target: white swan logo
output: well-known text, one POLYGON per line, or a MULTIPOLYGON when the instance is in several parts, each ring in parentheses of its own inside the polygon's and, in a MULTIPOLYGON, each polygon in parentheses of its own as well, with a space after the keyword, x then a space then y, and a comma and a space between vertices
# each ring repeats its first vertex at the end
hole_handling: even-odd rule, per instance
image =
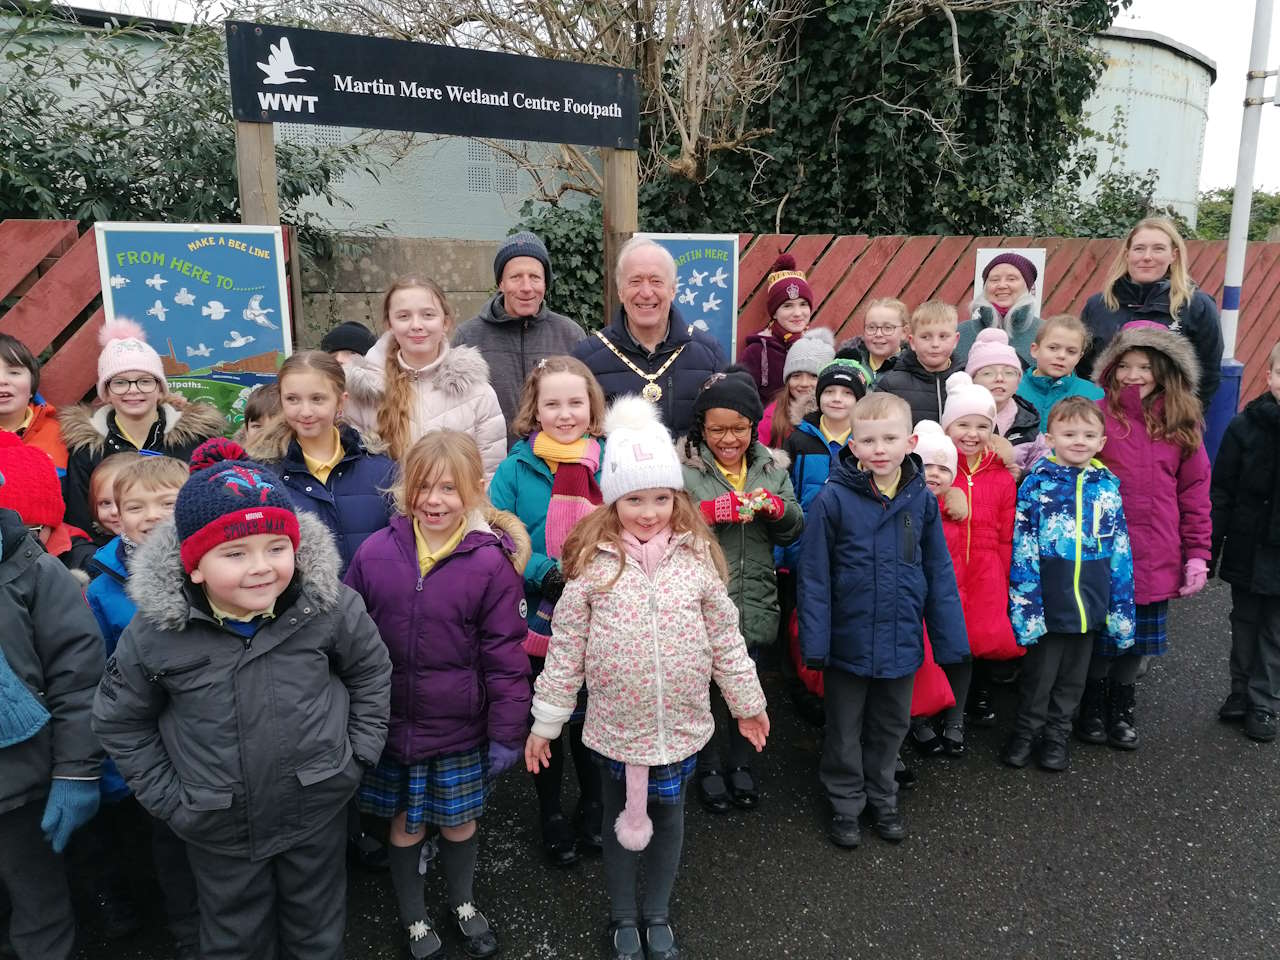
POLYGON ((262 85, 279 85, 291 83, 306 83, 305 78, 288 76, 292 73, 300 70, 313 71, 315 67, 300 65, 296 62, 288 37, 282 37, 278 44, 270 44, 267 63, 258 62, 257 66, 265 73, 262 85))

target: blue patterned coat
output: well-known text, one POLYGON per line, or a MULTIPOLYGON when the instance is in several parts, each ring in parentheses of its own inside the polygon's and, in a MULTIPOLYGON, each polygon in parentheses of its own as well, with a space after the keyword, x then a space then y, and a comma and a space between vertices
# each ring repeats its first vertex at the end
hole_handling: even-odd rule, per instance
POLYGON ((1133 645, 1136 620, 1129 535, 1120 499, 1118 478, 1095 459, 1085 469, 1062 465, 1051 457, 1038 460, 1022 483, 1018 493, 1010 582, 1010 617, 1019 645, 1030 646, 1046 633, 1084 634, 1097 631, 1098 649, 1112 655, 1133 645))

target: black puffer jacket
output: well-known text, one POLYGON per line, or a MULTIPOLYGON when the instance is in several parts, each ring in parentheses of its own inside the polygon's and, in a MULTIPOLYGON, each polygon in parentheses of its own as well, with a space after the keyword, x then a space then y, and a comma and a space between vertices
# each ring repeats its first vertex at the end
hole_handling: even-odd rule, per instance
POLYGON ((1210 494, 1212 509, 1212 553, 1220 578, 1233 585, 1265 596, 1280 596, 1280 475, 1280 403, 1268 392, 1249 403, 1228 425, 1213 466, 1210 494))
POLYGON ((1017 409, 1013 422, 1007 432, 1003 434, 1010 444, 1015 446, 1034 441, 1039 434, 1040 415, 1037 409, 1028 401, 1022 397, 1015 394, 1012 398, 1016 405, 1017 409))
POLYGON ((1090 334, 1091 341, 1075 372, 1081 378, 1090 380, 1097 358, 1125 324, 1138 320, 1157 322, 1180 333, 1191 342, 1200 364, 1201 374, 1198 395, 1206 408, 1219 387, 1221 362, 1224 348, 1218 309, 1214 300, 1198 288, 1193 291, 1190 301, 1181 308, 1179 317, 1173 318, 1170 311, 1170 282, 1166 279, 1149 284, 1139 284, 1125 275, 1112 286, 1119 306, 1113 311, 1106 304, 1102 293, 1093 294, 1086 303, 1081 318, 1090 334))
POLYGON ((0 749, 0 815, 43 797, 49 792, 51 778, 98 779, 104 753, 90 729, 90 712, 96 687, 103 671, 104 643, 93 614, 83 599, 78 581, 55 559, 48 554, 14 511, 0 510, 0 541, 4 542, 0 561, 0 650, 9 669, 51 716, 35 733, 0 749))
POLYGON ((923 367, 913 350, 907 349, 900 353, 894 369, 877 377, 873 390, 893 394, 907 401, 911 408, 913 424, 926 420, 941 421, 946 395, 946 379, 964 367, 953 358, 950 365, 942 371, 930 372, 923 367))
POLYGON ((634 339, 627 328, 623 310, 619 308, 612 325, 588 337, 573 350, 573 356, 585 363, 598 380, 608 402, 621 395, 632 394, 640 395, 648 381, 630 369, 601 338, 605 338, 633 364, 647 374, 657 373, 678 349, 680 354, 656 381, 663 394, 656 404, 664 424, 674 437, 686 435, 691 427, 694 402, 703 382, 713 373, 723 370, 727 366, 719 343, 709 335, 690 327, 673 305, 670 309, 668 335, 650 355, 634 339))
POLYGON ((901 355, 901 351, 906 350, 906 341, 902 342, 899 353, 885 359, 878 370, 873 370, 870 360, 870 350, 862 336, 856 336, 844 342, 839 346, 836 354, 837 358, 848 359, 855 359, 864 365, 877 379, 895 368, 901 355))

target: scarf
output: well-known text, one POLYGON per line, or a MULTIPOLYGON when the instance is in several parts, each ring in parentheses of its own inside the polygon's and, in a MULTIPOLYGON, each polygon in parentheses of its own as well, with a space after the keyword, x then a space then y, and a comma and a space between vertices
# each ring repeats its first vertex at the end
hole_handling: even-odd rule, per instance
POLYGON ((667 550, 671 537, 671 531, 669 526, 650 537, 648 541, 642 542, 629 532, 623 531, 621 538, 628 555, 641 565, 647 576, 652 577, 667 550))
POLYGON ((996 313, 1002 320, 1007 314, 1013 305, 1003 307, 998 304, 992 303, 991 305, 996 313))
MULTIPOLYGON (((544 528, 545 552, 552 559, 559 559, 566 539, 575 525, 602 503, 602 494, 595 477, 599 467, 601 453, 599 441, 587 436, 568 444, 559 443, 544 432, 538 431, 531 436, 530 445, 533 453, 547 464, 553 475, 552 491, 544 528)), ((556 602, 543 597, 529 622, 524 648, 528 655, 538 657, 545 657, 551 634, 551 620, 556 602)))
POLYGON ((997 408, 995 423, 995 430, 996 434, 1003 437, 1007 435, 1008 431, 1012 426, 1017 414, 1017 405, 1011 396, 1003 410, 997 408))

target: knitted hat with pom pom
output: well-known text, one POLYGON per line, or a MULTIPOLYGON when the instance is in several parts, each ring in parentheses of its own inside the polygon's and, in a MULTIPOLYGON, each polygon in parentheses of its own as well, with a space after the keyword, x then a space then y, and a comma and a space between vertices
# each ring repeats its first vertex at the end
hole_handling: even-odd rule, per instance
POLYGON ((683 489, 683 473, 674 445, 653 404, 637 396, 624 396, 617 399, 606 414, 604 428, 608 438, 601 467, 600 484, 604 505, 610 505, 626 494, 639 490, 657 488, 683 489))
POLYGON ((9 479, 0 489, 0 507, 16 511, 28 527, 58 527, 64 520, 65 507, 56 467, 44 450, 26 444, 14 433, 0 431, 0 472, 9 479))
POLYGON ((946 381, 947 392, 941 424, 944 431, 957 420, 967 416, 975 415, 987 418, 994 424, 996 417, 996 406, 994 398, 987 388, 973 383, 969 375, 963 371, 952 374, 946 381))
POLYGON ((1021 361, 1016 351, 1009 343, 1008 335, 1004 330, 996 328, 987 328, 980 331, 970 349, 965 368, 965 372, 971 376, 987 366, 1002 365, 1021 371, 1022 367, 1021 361))
POLYGON ((796 373, 810 373, 816 377, 823 368, 835 358, 834 335, 828 327, 812 327, 791 344, 786 356, 783 373, 783 381, 796 373))
POLYGON ((942 428, 937 422, 930 420, 922 420, 915 425, 917 440, 915 451, 924 465, 937 465, 949 470, 954 480, 957 473, 958 453, 953 441, 945 435, 942 428))
POLYGON ((300 531, 295 508, 280 479, 264 466, 248 459, 243 449, 233 442, 218 438, 206 442, 196 449, 191 458, 193 473, 178 493, 174 511, 176 531, 181 542, 180 554, 184 570, 190 575, 207 552, 224 543, 256 535, 268 534, 288 537, 296 551, 300 541, 300 531))
POLYGON ((146 343, 143 329, 132 321, 122 318, 106 323, 99 333, 99 341, 103 348, 98 360, 97 392, 100 399, 106 402, 108 398, 107 383, 114 378, 125 373, 149 374, 160 382, 160 396, 168 394, 168 385, 161 359, 155 350, 146 343))
POLYGON ((804 299, 812 309, 814 301, 813 293, 802 271, 797 270, 795 258, 789 254, 780 254, 775 261, 767 277, 767 292, 766 303, 768 312, 771 318, 783 303, 792 299, 804 299))

